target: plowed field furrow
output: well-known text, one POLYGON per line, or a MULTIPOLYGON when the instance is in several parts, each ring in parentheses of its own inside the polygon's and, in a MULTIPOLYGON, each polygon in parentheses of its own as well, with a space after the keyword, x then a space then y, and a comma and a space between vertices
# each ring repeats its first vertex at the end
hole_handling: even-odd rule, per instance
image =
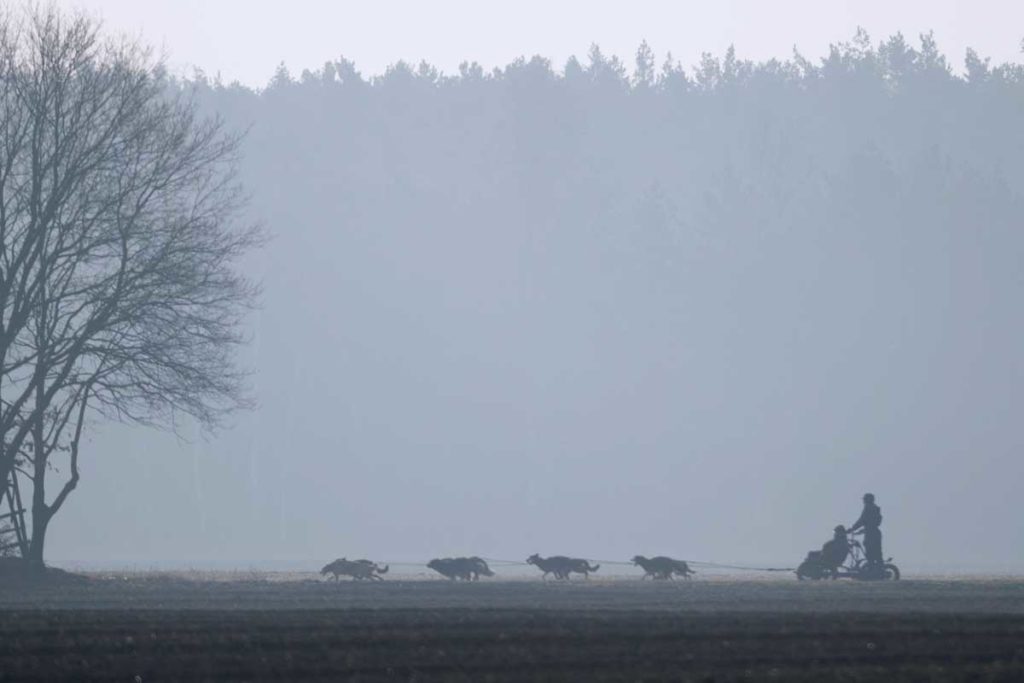
POLYGON ((425 582, 329 586, 301 583, 146 581, 144 577, 122 582, 89 581, 53 590, 33 585, 17 592, 0 590, 0 681, 127 681, 416 680, 488 681, 551 680, 933 680, 1024 681, 1024 593, 1019 582, 912 582, 883 586, 837 584, 805 586, 781 582, 694 582, 682 589, 623 581, 547 585, 513 581, 471 585, 425 582))

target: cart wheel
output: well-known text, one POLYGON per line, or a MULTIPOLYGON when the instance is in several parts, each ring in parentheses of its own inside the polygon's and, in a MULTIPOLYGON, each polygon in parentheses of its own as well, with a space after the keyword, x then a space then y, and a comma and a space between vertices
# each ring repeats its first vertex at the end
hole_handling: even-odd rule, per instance
POLYGON ((818 572, 806 572, 798 569, 795 573, 799 581, 810 580, 815 581, 819 580, 823 578, 818 572))
POLYGON ((899 580, 901 576, 899 568, 894 564, 884 564, 885 576, 886 579, 899 580))

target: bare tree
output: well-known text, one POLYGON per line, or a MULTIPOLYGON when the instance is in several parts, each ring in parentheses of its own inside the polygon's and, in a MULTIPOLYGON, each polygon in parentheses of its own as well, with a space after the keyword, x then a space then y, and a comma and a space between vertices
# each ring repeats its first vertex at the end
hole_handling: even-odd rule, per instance
POLYGON ((51 8, 0 17, 0 482, 6 482, 17 455, 28 458, 33 489, 30 561, 41 568, 47 525, 79 482, 79 440, 90 415, 169 426, 178 414, 186 414, 211 429, 229 412, 246 404, 243 374, 232 361, 232 350, 243 341, 240 323, 256 297, 256 288, 234 269, 237 259, 261 240, 259 230, 235 223, 242 199, 234 171, 239 139, 226 133, 219 121, 200 119, 186 95, 171 86, 151 52, 130 41, 103 39, 97 22, 83 15, 69 16, 51 8), (69 457, 69 475, 51 500, 45 486, 56 455, 69 457))

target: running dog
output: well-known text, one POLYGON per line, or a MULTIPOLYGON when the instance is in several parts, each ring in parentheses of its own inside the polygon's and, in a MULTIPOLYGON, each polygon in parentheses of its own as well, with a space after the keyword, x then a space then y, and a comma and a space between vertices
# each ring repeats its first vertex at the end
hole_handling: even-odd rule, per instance
POLYGON ((472 564, 473 568, 472 572, 473 576, 473 580, 478 580, 480 576, 486 576, 490 577, 496 575, 489 567, 486 561, 479 557, 475 556, 466 559, 472 564))
POLYGON ((589 572, 596 572, 601 565, 590 565, 586 560, 564 556, 554 556, 543 558, 537 554, 533 554, 525 561, 529 564, 536 565, 543 573, 541 577, 545 579, 550 572, 557 579, 569 579, 571 573, 580 573, 589 579, 589 572))
POLYGON ((345 558, 340 558, 323 567, 320 573, 324 575, 332 574, 335 581, 339 580, 342 575, 349 576, 354 580, 372 580, 383 581, 382 575, 389 571, 388 564, 381 567, 368 560, 360 560, 350 561, 345 558))
POLYGON ((641 567, 645 572, 644 578, 651 577, 656 580, 671 580, 674 574, 681 576, 685 579, 690 579, 695 572, 683 561, 664 556, 648 558, 638 555, 633 558, 633 564, 641 567))
POLYGON ((494 572, 489 567, 487 563, 481 558, 474 556, 472 557, 437 558, 430 561, 427 566, 450 580, 478 581, 480 576, 494 576, 494 572))

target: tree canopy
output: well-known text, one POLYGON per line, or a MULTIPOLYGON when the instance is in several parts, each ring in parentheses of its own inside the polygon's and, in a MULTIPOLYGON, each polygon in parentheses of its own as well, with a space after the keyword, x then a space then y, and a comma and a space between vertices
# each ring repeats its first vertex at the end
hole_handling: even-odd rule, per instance
POLYGON ((33 491, 30 559, 41 568, 46 527, 79 481, 79 444, 87 416, 98 415, 121 420, 170 425, 179 413, 213 427, 225 413, 245 404, 243 373, 235 365, 230 352, 243 340, 240 324, 256 290, 235 268, 235 260, 258 241, 256 231, 233 223, 242 197, 232 175, 238 137, 226 134, 216 120, 199 118, 190 100, 171 91, 160 67, 138 44, 103 37, 95 20, 50 9, 30 9, 0 19, 0 493, 16 468, 29 476, 33 491), (56 496, 47 497, 46 482, 54 473, 54 461, 66 454, 70 461, 56 496))

